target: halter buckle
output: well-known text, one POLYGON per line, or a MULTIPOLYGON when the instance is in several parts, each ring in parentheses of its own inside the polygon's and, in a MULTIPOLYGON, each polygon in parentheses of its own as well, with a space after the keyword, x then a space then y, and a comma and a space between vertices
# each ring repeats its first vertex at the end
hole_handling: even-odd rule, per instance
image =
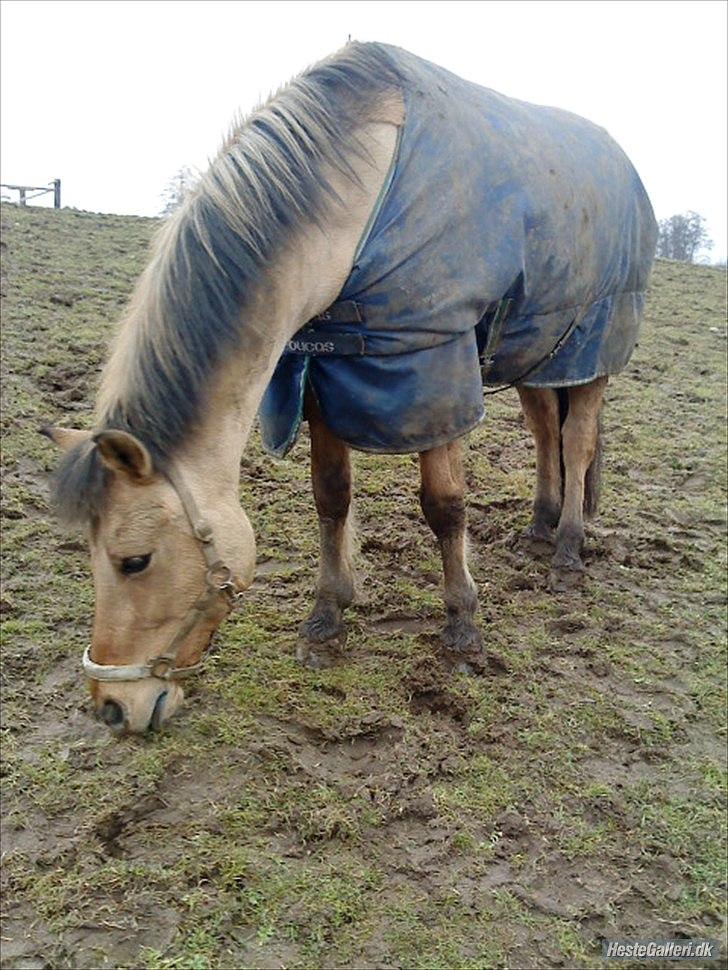
POLYGON ((213 540, 213 531, 208 522, 204 520, 201 520, 193 524, 193 532, 196 538, 204 545, 210 544, 213 540))
POLYGON ((150 676, 165 680, 169 680, 174 670, 174 659, 167 656, 161 656, 150 660, 149 667, 150 676))
POLYGON ((222 591, 233 586, 232 581, 232 571, 227 565, 220 561, 207 568, 205 579, 208 586, 219 591, 222 591))

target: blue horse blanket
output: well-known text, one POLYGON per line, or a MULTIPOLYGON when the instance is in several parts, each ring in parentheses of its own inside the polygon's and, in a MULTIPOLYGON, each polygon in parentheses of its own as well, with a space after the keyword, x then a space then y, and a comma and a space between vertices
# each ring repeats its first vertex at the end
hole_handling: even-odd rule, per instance
POLYGON ((404 453, 427 450, 465 434, 483 418, 483 384, 524 383, 533 386, 565 387, 617 373, 625 366, 636 344, 646 288, 656 245, 656 222, 642 183, 625 154, 604 130, 571 113, 514 100, 474 84, 398 48, 375 45, 396 70, 404 102, 404 120, 384 190, 356 254, 352 271, 335 305, 296 334, 279 361, 260 406, 259 419, 265 449, 283 457, 295 441, 302 416, 304 389, 309 383, 329 430, 354 448, 374 452, 404 453))

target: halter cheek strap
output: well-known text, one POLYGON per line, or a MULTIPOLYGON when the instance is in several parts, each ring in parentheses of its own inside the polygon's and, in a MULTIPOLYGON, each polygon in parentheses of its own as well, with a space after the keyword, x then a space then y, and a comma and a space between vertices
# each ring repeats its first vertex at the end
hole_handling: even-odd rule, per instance
POLYGON ((228 613, 232 610, 244 594, 236 588, 231 570, 219 556, 215 546, 213 532, 209 524, 202 516, 192 494, 183 481, 174 473, 167 473, 168 481, 177 493, 190 525, 194 536, 200 544, 206 566, 205 575, 205 589, 201 597, 190 607, 180 627, 164 652, 145 664, 117 665, 98 664, 90 658, 90 646, 84 651, 82 663, 84 671, 89 678, 106 682, 135 681, 153 677, 165 680, 179 679, 193 673, 202 666, 203 660, 194 665, 177 667, 177 658, 184 641, 197 624, 216 609, 221 597, 226 598, 228 613))

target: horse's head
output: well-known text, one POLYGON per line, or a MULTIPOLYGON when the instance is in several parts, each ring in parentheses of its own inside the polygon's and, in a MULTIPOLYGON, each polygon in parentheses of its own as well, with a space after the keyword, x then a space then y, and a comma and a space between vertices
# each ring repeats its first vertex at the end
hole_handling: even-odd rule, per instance
POLYGON ((64 449, 96 449, 104 478, 103 500, 88 525, 96 600, 92 642, 83 659, 98 715, 115 731, 139 732, 160 727, 178 708, 184 696, 180 681, 186 670, 198 664, 218 625, 229 611, 238 593, 251 584, 255 566, 255 541, 249 521, 236 500, 219 495, 203 517, 181 471, 167 476, 156 472, 147 449, 129 433, 112 430, 95 435, 64 429, 48 429, 45 433, 64 449))

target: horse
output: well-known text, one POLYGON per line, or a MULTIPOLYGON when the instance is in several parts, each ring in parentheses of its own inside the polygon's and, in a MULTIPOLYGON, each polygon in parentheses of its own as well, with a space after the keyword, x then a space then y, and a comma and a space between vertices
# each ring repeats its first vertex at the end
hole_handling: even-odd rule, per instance
POLYGON ((600 449, 599 415, 607 378, 622 369, 634 347, 654 246, 655 220, 641 182, 624 155, 604 131, 568 113, 512 101, 387 44, 352 43, 302 74, 245 120, 234 124, 220 151, 182 206, 162 224, 124 314, 102 376, 93 431, 48 426, 42 431, 64 451, 52 485, 58 516, 87 528, 96 598, 92 637, 82 659, 97 714, 115 733, 159 730, 183 703, 182 679, 200 666, 215 630, 253 582, 256 560, 254 530, 239 503, 240 462, 257 415, 267 450, 285 455, 304 419, 310 428, 312 485, 320 532, 320 564, 314 606, 299 630, 299 658, 315 667, 343 629, 343 613, 354 597, 350 450, 419 453, 421 508, 442 552, 446 616, 443 647, 468 656, 481 649, 476 619, 477 593, 466 562, 466 509, 461 440, 483 417, 483 387, 516 386, 536 445, 537 482, 530 535, 555 544, 554 570, 561 575, 580 573, 584 514, 595 511, 600 449))

